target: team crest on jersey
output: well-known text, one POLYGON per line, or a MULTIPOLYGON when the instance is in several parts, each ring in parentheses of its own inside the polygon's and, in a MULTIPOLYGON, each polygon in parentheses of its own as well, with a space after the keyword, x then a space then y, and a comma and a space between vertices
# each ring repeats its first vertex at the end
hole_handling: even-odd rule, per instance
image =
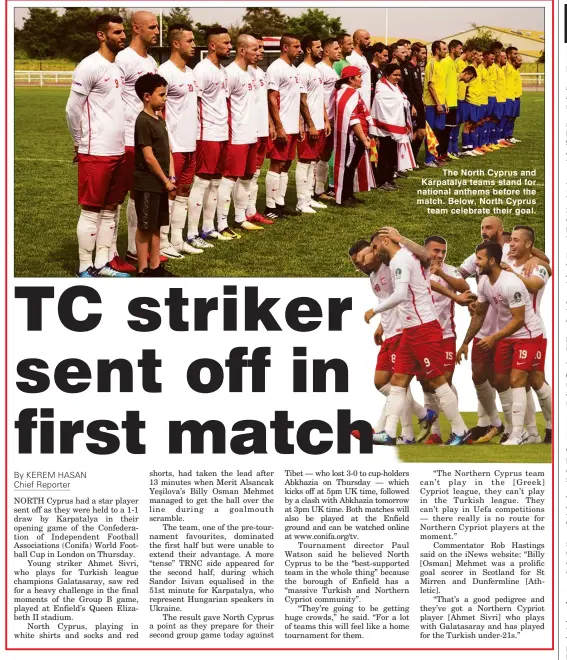
POLYGON ((398 279, 400 278, 402 274, 402 270, 399 268, 398 267, 395 271, 395 278, 398 279))
POLYGON ((381 279, 381 283, 384 287, 387 283, 387 281, 385 277, 382 277, 381 279))
POLYGON ((520 292, 515 292, 513 297, 513 301, 516 302, 520 302, 522 297, 520 292))
POLYGON ((188 85, 188 90, 189 92, 193 92, 194 90, 193 85, 189 84, 188 85))

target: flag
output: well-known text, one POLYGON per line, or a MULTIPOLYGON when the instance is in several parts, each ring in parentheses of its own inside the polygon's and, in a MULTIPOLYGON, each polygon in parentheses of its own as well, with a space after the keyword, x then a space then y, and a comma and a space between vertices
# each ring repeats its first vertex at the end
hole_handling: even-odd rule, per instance
POLYGON ((438 154, 437 147, 440 145, 433 131, 428 123, 426 121, 426 139, 428 151, 436 158, 438 158, 438 154))

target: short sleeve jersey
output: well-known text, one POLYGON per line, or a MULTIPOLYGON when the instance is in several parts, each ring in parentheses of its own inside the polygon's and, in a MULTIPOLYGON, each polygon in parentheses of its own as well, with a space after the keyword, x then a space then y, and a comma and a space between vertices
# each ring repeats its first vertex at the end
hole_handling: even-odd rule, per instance
POLYGON ((73 74, 72 90, 87 97, 83 112, 81 124, 81 137, 78 149, 78 153, 102 156, 112 156, 124 154, 124 111, 121 94, 122 89, 120 71, 116 65, 110 62, 96 51, 80 62, 73 74))
POLYGON ((495 94, 497 102, 501 103, 506 101, 506 80, 504 67, 502 67, 499 65, 494 65, 490 68, 494 68, 496 73, 495 80, 495 94))
POLYGON ((165 189, 162 183, 149 168, 143 155, 142 148, 148 146, 152 148, 153 153, 165 175, 169 174, 170 156, 170 151, 167 128, 165 120, 151 116, 142 110, 135 123, 135 157, 134 190, 163 193, 165 189))
POLYGON ((504 68, 505 79, 506 83, 506 99, 516 99, 515 92, 515 76, 516 70, 510 62, 507 62, 504 68))
POLYGON ((458 84, 457 63, 461 60, 453 60, 448 54, 440 63, 445 67, 446 75, 446 103, 447 107, 452 108, 457 107, 458 93, 458 84))
POLYGON ((127 47, 116 55, 116 64, 120 70, 122 82, 122 99, 124 107, 125 144, 130 147, 134 147, 134 135, 135 125, 138 115, 143 109, 143 103, 136 94, 135 88, 135 84, 139 77, 147 73, 156 73, 158 68, 156 61, 152 56, 143 57, 130 47, 127 47))
POLYGON ((371 73, 370 66, 365 57, 353 51, 347 58, 348 63, 359 68, 362 74, 362 85, 359 92, 367 108, 370 108, 371 102, 371 73))
POLYGON ((423 100, 425 105, 433 106, 436 105, 435 101, 429 90, 429 82, 433 83, 434 89, 440 104, 445 106, 446 100, 446 69, 443 60, 438 61, 434 56, 427 63, 425 67, 425 74, 423 100))
MULTIPOLYGON (((532 277, 538 277, 544 282, 543 286, 535 293, 529 293, 532 307, 535 312, 541 320, 544 328, 544 337, 545 335, 545 326, 543 323, 543 319, 541 315, 541 303, 545 288, 550 277, 547 269, 544 266, 540 265, 532 271, 532 277)), ((516 266, 513 260, 510 264, 513 271, 518 274, 523 275, 524 266, 522 265, 516 266)))
POLYGON ((254 81, 256 97, 256 109, 258 137, 269 137, 269 113, 267 93, 266 79, 264 71, 259 67, 249 67, 249 71, 254 81))
POLYGON ((226 70, 222 65, 218 67, 207 58, 203 58, 194 68, 194 72, 198 87, 200 118, 200 131, 198 139, 203 141, 220 142, 227 141, 229 137, 226 70))
MULTIPOLYGON (((440 293, 434 292, 433 296, 438 319, 442 329, 444 339, 456 337, 454 314, 455 306, 454 301, 440 293)), ((444 263, 441 269, 448 275, 455 278, 463 278, 455 267, 444 263)), ((430 280, 453 291, 449 284, 440 276, 431 274, 430 280)))
POLYGON ((470 64, 464 60, 459 57, 456 61, 457 92, 457 100, 464 101, 466 97, 467 87, 468 86, 466 82, 459 80, 459 77, 467 66, 470 66, 470 64))
POLYGON ((406 249, 402 248, 393 257, 389 265, 395 288, 400 284, 408 283, 408 294, 405 300, 400 303, 399 308, 400 319, 403 329, 417 326, 437 320, 437 316, 427 274, 418 258, 406 249))
POLYGON ((491 284, 487 275, 481 275, 478 287, 478 299, 480 303, 488 302, 496 311, 496 332, 502 330, 513 318, 510 310, 519 307, 525 307, 525 324, 509 338, 515 339, 536 338, 543 335, 543 325, 530 303, 530 296, 525 286, 513 273, 502 271, 495 283, 491 284))
POLYGON ((172 61, 168 60, 158 68, 158 73, 164 77, 168 83, 165 110, 165 116, 172 152, 179 153, 195 152, 198 130, 198 109, 197 105, 198 93, 197 85, 193 71, 188 66, 183 70, 179 69, 172 61))
MULTIPOLYGON (((394 288, 390 268, 382 264, 378 270, 371 273, 369 278, 372 289, 379 300, 386 300, 393 292, 394 288)), ((399 310, 398 306, 385 311, 380 314, 380 322, 384 330, 384 339, 388 339, 402 333, 402 326, 400 321, 399 310)))
POLYGON ((319 62, 316 66, 321 75, 323 82, 325 107, 326 107, 328 117, 330 122, 334 123, 335 101, 336 91, 335 84, 339 77, 335 70, 327 64, 323 62, 319 62))
POLYGON ((301 85, 300 78, 296 67, 285 62, 282 58, 279 58, 268 67, 266 74, 266 79, 268 90, 279 92, 279 115, 284 131, 289 135, 299 134, 300 103, 301 93, 304 91, 301 85))
POLYGON ((318 131, 323 130, 325 126, 324 117, 324 110, 325 104, 323 79, 319 70, 303 62, 297 69, 304 92, 307 96, 307 103, 310 115, 315 127, 318 131))
POLYGON ((236 145, 257 143, 257 134, 256 93, 254 81, 249 70, 244 70, 234 61, 226 68, 227 82, 227 94, 229 109, 230 143, 236 145))

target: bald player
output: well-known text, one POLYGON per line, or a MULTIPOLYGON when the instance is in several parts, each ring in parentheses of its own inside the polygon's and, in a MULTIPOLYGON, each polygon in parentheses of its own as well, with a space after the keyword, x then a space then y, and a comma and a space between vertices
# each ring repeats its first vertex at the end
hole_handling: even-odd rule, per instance
POLYGON ((227 95, 231 128, 230 137, 222 164, 223 174, 221 186, 225 193, 224 198, 219 191, 218 212, 218 229, 224 231, 233 238, 241 236, 228 227, 227 220, 230 206, 231 196, 234 189, 235 221, 239 228, 249 231, 260 230, 264 228, 246 220, 246 211, 249 201, 251 180, 256 171, 258 144, 258 136, 255 83, 249 68, 257 61, 258 41, 251 35, 243 34, 238 37, 236 45, 236 59, 226 68, 227 82, 227 95))
MULTIPOLYGON (((125 153, 128 175, 125 185, 124 195, 130 190, 130 196, 126 213, 128 225, 128 249, 125 257, 130 261, 137 262, 137 255, 135 238, 138 224, 134 201, 133 184, 135 165, 134 131, 136 119, 143 108, 143 104, 135 92, 135 84, 139 77, 147 73, 156 73, 158 68, 156 61, 149 53, 149 49, 157 44, 159 35, 159 27, 157 19, 153 13, 146 11, 137 11, 132 16, 132 37, 130 45, 117 55, 116 64, 120 70, 122 81, 122 100, 124 105, 125 139, 125 153)), ((116 255, 110 264, 115 270, 126 271, 130 266, 116 255)), ((116 252, 116 238, 113 244, 113 251, 116 252)), ((118 227, 118 215, 115 230, 116 237, 118 227)))
POLYGON ((365 54, 370 49, 370 35, 368 31, 364 29, 357 29, 353 35, 353 50, 351 54, 346 57, 347 61, 352 65, 358 67, 362 73, 362 85, 359 92, 367 108, 370 109, 371 105, 371 69, 365 54))

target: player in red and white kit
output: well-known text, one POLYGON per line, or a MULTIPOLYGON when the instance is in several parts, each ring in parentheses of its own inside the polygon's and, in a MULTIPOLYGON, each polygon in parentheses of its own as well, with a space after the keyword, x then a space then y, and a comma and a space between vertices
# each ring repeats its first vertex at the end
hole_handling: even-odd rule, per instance
POLYGON ((198 117, 197 99, 198 95, 197 83, 193 72, 187 65, 195 53, 195 41, 193 33, 188 25, 178 23, 168 27, 168 40, 171 50, 170 59, 158 67, 158 73, 168 82, 165 110, 165 119, 175 168, 176 192, 170 195, 170 224, 160 228, 160 253, 169 258, 179 258, 186 254, 200 254, 203 250, 192 246, 182 238, 182 234, 186 224, 189 192, 194 179, 196 159, 196 144, 198 117), (171 226, 171 242, 168 236, 171 226))
MULTIPOLYGON (((390 391, 390 380, 393 372, 396 359, 396 353, 402 334, 402 329, 397 306, 381 314, 381 321, 374 334, 375 343, 380 347, 375 371, 374 384, 377 390, 387 397, 390 391)), ((374 254, 369 242, 365 240, 359 240, 349 249, 349 255, 356 270, 368 275, 373 292, 379 300, 385 300, 393 291, 393 282, 389 268, 381 263, 374 254)), ((412 414, 416 415, 422 428, 430 428, 432 420, 426 409, 414 400, 408 386, 406 403, 400 417, 402 427, 401 436, 398 441, 401 445, 415 443, 412 421, 412 414)), ((380 419, 375 426, 375 432, 383 431, 386 418, 384 406, 380 419)), ((354 432, 354 437, 360 437, 354 432)))
POLYGON ((321 41, 309 34, 302 40, 301 45, 304 55, 304 60, 297 69, 303 90, 301 97, 301 111, 304 121, 304 130, 305 136, 298 146, 298 160, 296 171, 297 211, 310 214, 315 213, 317 208, 326 208, 325 204, 313 198, 315 164, 320 157, 324 148, 326 139, 330 135, 331 130, 325 106, 323 79, 320 71, 316 68, 316 64, 321 59, 322 49, 321 41))
POLYGON ((512 431, 505 445, 516 445, 526 443, 541 442, 541 438, 527 437, 523 434, 524 421, 526 409, 526 385, 531 384, 534 367, 540 362, 543 345, 543 324, 533 309, 527 289, 515 274, 503 270, 501 266, 502 248, 498 243, 486 242, 478 246, 476 252, 476 265, 479 271, 478 296, 473 317, 462 345, 457 354, 457 361, 468 353, 468 345, 483 325, 488 307, 494 307, 496 314, 496 332, 482 339, 478 344, 478 351, 494 351, 495 386, 499 393, 511 391, 511 413, 512 431))
POLYGON ((249 70, 257 60, 258 42, 253 36, 243 34, 238 37, 236 48, 236 59, 226 68, 227 82, 227 94, 230 122, 230 138, 222 160, 223 177, 219 191, 218 210, 218 228, 233 238, 241 238, 238 234, 228 227, 227 221, 230 207, 231 195, 234 188, 235 222, 238 227, 248 231, 263 230, 261 226, 253 224, 246 219, 246 210, 248 203, 251 180, 256 171, 258 142, 257 126, 256 95, 254 80, 249 70), (224 190, 224 196, 219 193, 224 190))
MULTIPOLYGON (((496 391, 493 386, 494 380, 494 356, 492 352, 478 350, 478 344, 481 340, 495 333, 495 312, 491 306, 487 311, 484 323, 474 339, 471 353, 472 377, 477 394, 478 402, 478 425, 470 429, 466 440, 467 444, 476 443, 483 444, 502 434, 502 438, 505 442, 511 430, 511 392, 499 393, 506 424, 502 424, 496 405, 496 391)), ((486 216, 481 222, 481 237, 483 241, 492 241, 501 245, 503 252, 503 260, 507 258, 509 247, 504 238, 504 229, 501 219, 495 216, 486 216)), ((459 266, 459 273, 466 279, 472 276, 477 276, 476 259, 476 251, 459 266)), ((538 257, 533 259, 532 265, 539 263, 539 259, 548 259, 542 252, 536 251, 538 257)))
MULTIPOLYGON (((532 227, 517 224, 513 229, 510 240, 508 263, 511 269, 526 287, 530 295, 533 309, 541 320, 544 328, 541 351, 531 376, 532 386, 537 395, 546 424, 545 438, 543 442, 551 442, 552 418, 552 407, 551 388, 545 378, 545 363, 547 342, 543 320, 541 313, 541 302, 546 285, 550 277, 550 267, 544 263, 537 265, 528 276, 524 266, 532 259, 532 249, 535 242, 535 233, 532 227)), ((538 432, 535 420, 535 411, 532 394, 528 392, 526 419, 526 427, 530 436, 537 436, 538 432)))
POLYGON ((442 331, 437 318, 426 270, 431 263, 425 248, 412 244, 413 253, 399 244, 402 238, 394 228, 384 228, 372 237, 372 247, 375 253, 385 265, 389 266, 394 283, 393 294, 364 314, 367 324, 375 315, 398 306, 403 330, 401 342, 397 351, 394 372, 390 381, 391 387, 387 402, 385 431, 378 438, 385 444, 394 444, 397 426, 406 398, 406 391, 415 373, 419 372, 423 381, 434 389, 440 409, 444 412, 452 427, 448 445, 459 445, 463 443, 466 431, 466 427, 458 409, 457 399, 443 373, 442 331))
POLYGON ((226 189, 220 189, 222 174, 222 163, 229 136, 228 111, 226 93, 226 71, 220 62, 230 55, 231 41, 226 28, 218 27, 210 30, 206 36, 208 55, 198 63, 194 70, 199 90, 200 129, 197 141, 196 166, 196 174, 189 198, 189 226, 192 230, 199 225, 201 210, 203 211, 203 221, 202 230, 199 235, 187 236, 188 243, 197 248, 210 248, 214 246, 205 239, 232 240, 232 236, 223 234, 224 227, 215 228, 214 222, 218 198, 226 198, 226 189))
MULTIPOLYGON (((137 228, 137 217, 132 189, 134 176, 135 164, 134 132, 136 119, 143 108, 143 104, 138 97, 135 90, 135 84, 139 77, 147 73, 156 73, 158 67, 156 61, 148 52, 151 47, 156 45, 159 37, 159 27, 157 19, 153 13, 146 11, 139 11, 132 14, 132 37, 130 45, 117 56, 116 63, 121 72, 122 84, 122 96, 124 115, 125 137, 125 153, 128 176, 124 192, 124 197, 130 190, 130 198, 128 202, 126 214, 128 226, 128 246, 126 258, 133 262, 137 262, 136 245, 135 239, 137 228)), ((124 263, 116 254, 111 265, 120 270, 124 270, 130 265, 124 263)))
MULTIPOLYGON (((247 221, 268 225, 274 224, 272 220, 259 213, 256 206, 258 194, 258 181, 267 151, 269 139, 276 139, 275 129, 269 113, 268 102, 268 93, 265 73, 258 64, 264 60, 264 45, 263 38, 259 35, 251 35, 256 38, 258 46, 256 63, 249 66, 249 71, 254 80, 256 96, 256 104, 258 139, 256 170, 251 180, 248 204, 246 211, 246 217, 247 221)), ((235 188, 237 195, 239 186, 237 181, 235 188)))
MULTIPOLYGON (((431 260, 430 273, 431 284, 436 283, 449 291, 460 293, 464 293, 470 290, 469 286, 459 273, 458 269, 446 263, 447 247, 447 240, 440 236, 430 236, 425 240, 424 245, 431 260)), ((442 352, 443 356, 443 371, 447 381, 457 397, 457 393, 452 383, 455 366, 456 348, 456 333, 454 317, 455 300, 442 293, 434 292, 434 302, 437 315, 443 334, 442 352)), ((439 420, 437 419, 432 427, 430 436, 424 444, 438 444, 442 442, 439 420)), ((439 413, 434 393, 424 388, 424 402, 426 407, 439 413)))
POLYGON ((78 277, 91 277, 106 276, 110 277, 129 276, 113 269, 109 264, 115 228, 118 223, 117 217, 123 197, 125 170, 124 147, 124 119, 121 97, 120 71, 115 63, 116 54, 124 48, 126 38, 122 17, 106 14, 97 18, 95 29, 99 47, 97 51, 81 61, 74 72, 71 90, 66 109, 67 123, 73 139, 78 167, 78 200, 82 208, 77 227, 77 234, 79 250, 78 277), (94 263, 91 255, 96 248, 94 263))
POLYGON ((285 207, 285 195, 287 190, 289 169, 296 155, 297 142, 304 139, 303 122, 300 116, 301 93, 304 91, 294 62, 301 53, 301 46, 299 41, 294 35, 284 34, 280 41, 281 56, 267 68, 266 77, 270 113, 276 133, 276 139, 271 142, 267 153, 271 160, 269 170, 266 176, 266 210, 264 215, 272 220, 281 217, 299 215, 299 212, 285 207))
POLYGON ((325 107, 331 128, 331 132, 326 140, 315 169, 315 199, 319 201, 325 201, 334 199, 331 195, 327 193, 327 187, 329 175, 329 161, 333 152, 334 144, 333 134, 335 117, 335 109, 336 83, 339 77, 332 65, 342 58, 341 48, 336 38, 329 38, 322 41, 323 53, 322 61, 315 65, 322 77, 324 92, 325 107))

